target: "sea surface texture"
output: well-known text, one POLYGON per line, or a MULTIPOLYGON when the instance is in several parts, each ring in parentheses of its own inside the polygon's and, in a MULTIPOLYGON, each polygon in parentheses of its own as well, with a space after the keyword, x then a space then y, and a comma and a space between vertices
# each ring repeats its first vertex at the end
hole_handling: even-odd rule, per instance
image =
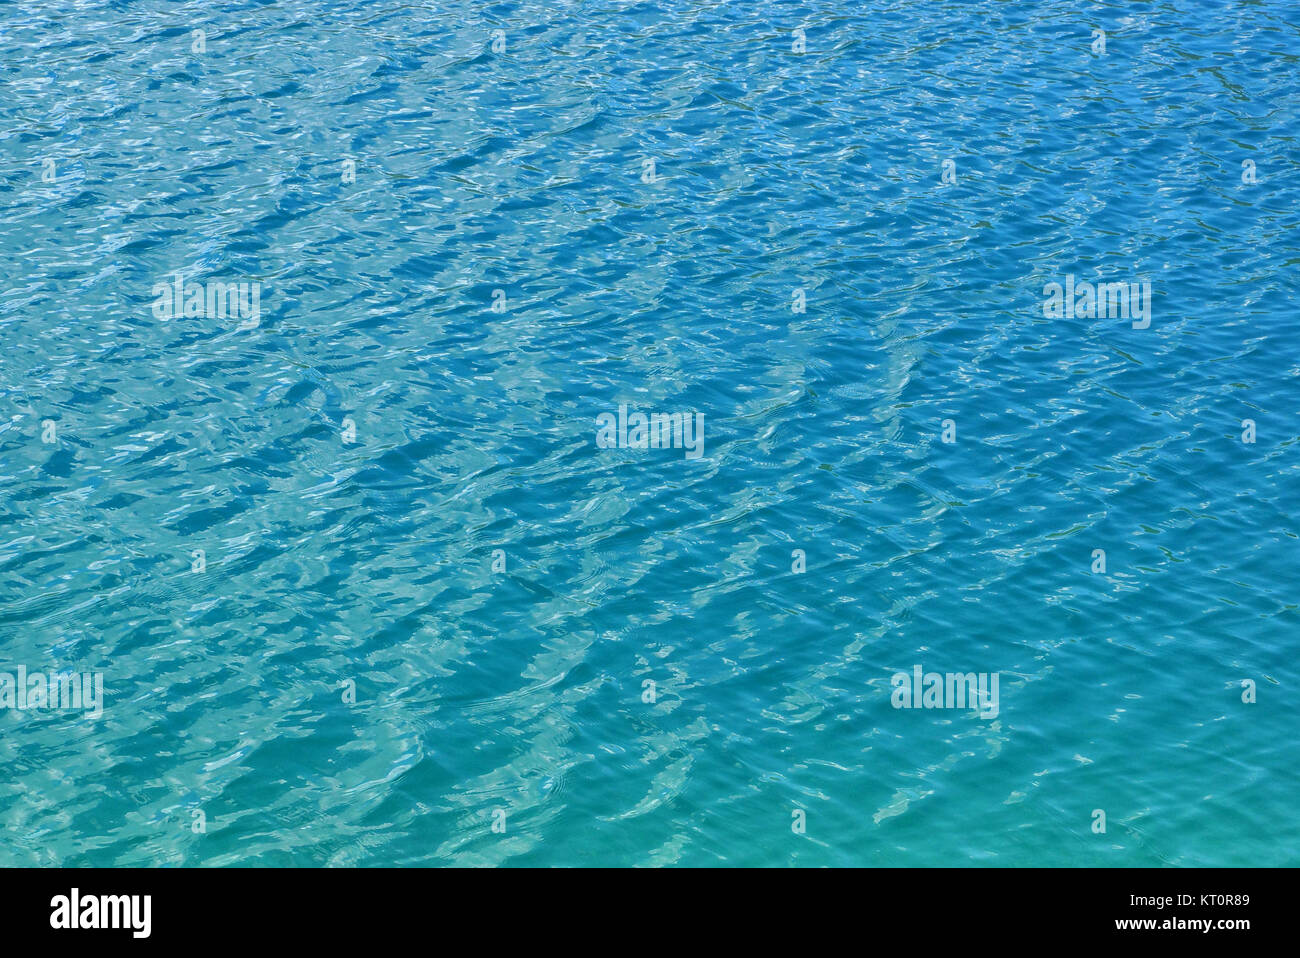
POLYGON ((1202 866, 1300 864, 1300 543, 1295 516, 1300 496, 1300 7, 1294 3, 744 2, 44 2, 0 4, 0 865, 1202 866), (986 684, 964 705, 949 672, 986 684))

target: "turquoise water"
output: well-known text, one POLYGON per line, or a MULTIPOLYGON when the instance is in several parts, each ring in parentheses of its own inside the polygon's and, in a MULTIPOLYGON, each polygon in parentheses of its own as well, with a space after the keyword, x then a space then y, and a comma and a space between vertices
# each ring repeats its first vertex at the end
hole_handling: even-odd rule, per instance
POLYGON ((26 3, 0 6, 0 331, 0 671, 102 673, 103 711, 10 706, 0 718, 0 863, 11 865, 1274 865, 1297 864, 1297 542, 1300 19, 1294 4, 743 3, 377 3, 26 3), (999 676, 997 711, 892 708, 894 674, 925 670, 999 676), (700 452, 598 445, 598 417, 620 410, 701 415, 700 452), (1046 285, 1096 282, 1150 283, 1149 319, 1048 309, 1046 285), (168 308, 176 272, 184 284, 247 283, 244 313, 168 308))

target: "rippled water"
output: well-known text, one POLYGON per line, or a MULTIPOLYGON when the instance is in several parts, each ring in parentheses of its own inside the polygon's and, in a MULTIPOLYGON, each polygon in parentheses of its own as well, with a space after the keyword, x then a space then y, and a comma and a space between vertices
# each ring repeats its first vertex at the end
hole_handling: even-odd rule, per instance
POLYGON ((1296 864, 1297 774, 1297 271, 1300 18, 1293 3, 595 3, 24 3, 0 7, 0 332, 0 669, 102 671, 104 713, 12 707, 0 716, 0 863, 25 865, 1296 864), (892 675, 914 669, 1000 674, 999 713, 891 708, 892 675), (1047 316, 1043 287, 1067 278, 1152 284, 1150 322, 1047 316), (703 415, 703 452, 597 447, 597 418, 620 409, 703 415), (183 281, 260 283, 256 323, 216 315, 160 316, 156 306, 179 270, 183 281))

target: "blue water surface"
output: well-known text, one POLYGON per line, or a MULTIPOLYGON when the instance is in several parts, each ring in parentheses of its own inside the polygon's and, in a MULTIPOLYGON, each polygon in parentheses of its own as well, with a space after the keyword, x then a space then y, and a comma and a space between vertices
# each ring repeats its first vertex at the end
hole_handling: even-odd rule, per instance
POLYGON ((0 865, 1285 865, 1300 862, 1297 556, 1300 7, 1290 1, 1137 3, 915 2, 97 2, 0 4, 0 670, 102 672, 103 712, 13 707, 0 712, 0 865), (923 670, 999 675, 999 710, 893 708, 893 675, 923 670), (598 446, 597 418, 620 410, 702 415, 702 451, 598 446), (1150 325, 1123 316, 1047 315, 1045 285, 1075 281, 1150 283, 1150 325), (179 271, 184 282, 259 283, 259 316, 159 315, 157 301, 179 271))

